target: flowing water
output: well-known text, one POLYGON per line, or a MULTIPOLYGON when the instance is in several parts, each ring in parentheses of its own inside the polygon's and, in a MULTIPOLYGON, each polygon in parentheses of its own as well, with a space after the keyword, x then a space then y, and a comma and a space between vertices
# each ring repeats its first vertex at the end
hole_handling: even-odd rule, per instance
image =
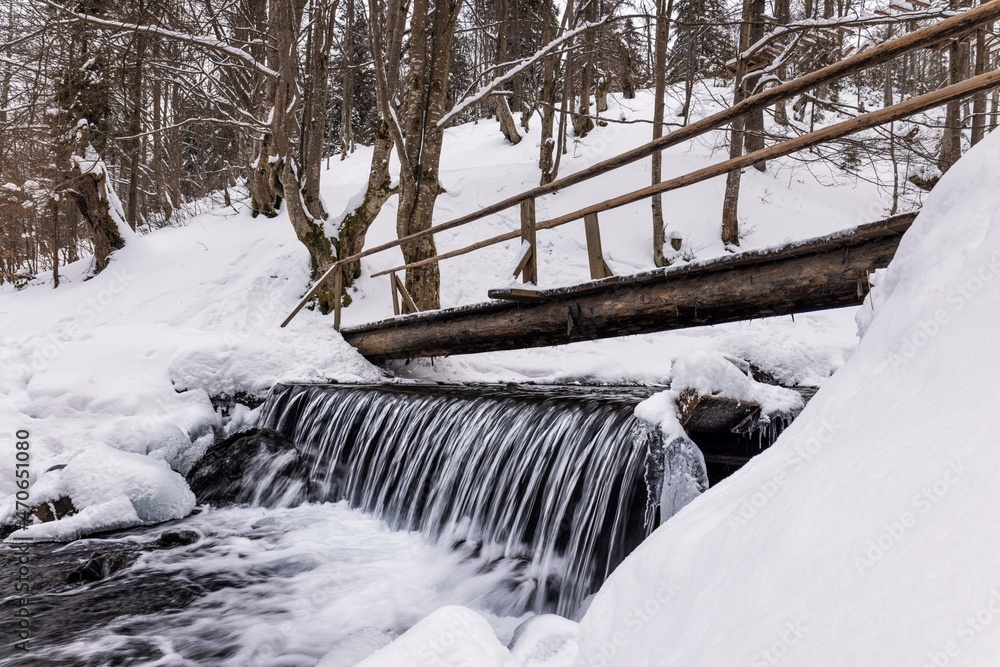
POLYGON ((296 385, 275 387, 263 408, 262 425, 284 433, 307 455, 316 500, 347 500, 352 506, 375 514, 396 529, 421 531, 430 541, 474 547, 483 562, 519 561, 532 610, 572 615, 583 598, 594 590, 655 525, 644 520, 647 497, 644 475, 650 435, 632 415, 637 394, 574 389, 438 388, 395 386, 296 385))
MULTIPOLYGON (((551 610, 573 617, 580 603, 655 526, 647 515, 647 452, 658 445, 632 415, 633 406, 649 392, 560 389, 294 385, 276 387, 262 409, 261 425, 279 430, 294 441, 308 461, 310 484, 281 481, 265 466, 247 476, 247 490, 264 504, 205 510, 182 521, 59 545, 35 545, 34 565, 40 576, 34 597, 32 653, 15 655, 10 645, 0 646, 1 665, 256 666, 310 667, 327 654, 323 667, 354 664, 442 604, 462 604, 487 615, 503 641, 527 611, 551 610)), ((0 604, 9 609, 9 582, 0 576, 0 604)), ((10 636, 12 618, 0 618, 0 633, 10 636)))

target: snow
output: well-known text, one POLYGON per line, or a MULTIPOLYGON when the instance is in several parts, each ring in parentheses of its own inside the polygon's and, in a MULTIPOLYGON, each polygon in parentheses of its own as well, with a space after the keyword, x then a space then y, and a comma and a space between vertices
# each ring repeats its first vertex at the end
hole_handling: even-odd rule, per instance
POLYGON ((994 664, 1000 641, 994 619, 998 540, 990 530, 997 489, 990 473, 1000 462, 993 446, 998 421, 985 403, 1000 389, 1000 363, 987 350, 996 327, 1000 293, 990 282, 1000 273, 1000 193, 984 165, 1000 159, 1000 135, 994 135, 967 155, 938 185, 861 314, 864 321, 874 315, 854 356, 820 391, 773 447, 688 507, 646 541, 612 576, 597 596, 580 627, 580 655, 600 656, 602 647, 616 648, 605 664, 778 664, 840 665, 849 664, 994 664), (650 581, 672 580, 677 590, 636 622, 628 613, 649 603, 650 581))
POLYGON ((404 664, 413 667, 455 667, 474 664, 481 667, 513 667, 513 661, 505 646, 500 644, 490 625, 482 616, 467 608, 458 606, 446 606, 436 610, 420 621, 395 641, 360 663, 358 667, 397 667, 404 664))
MULTIPOLYGON (((262 396, 278 381, 378 382, 383 375, 347 346, 323 316, 305 311, 289 330, 277 326, 308 285, 307 256, 286 222, 255 220, 229 211, 197 216, 185 227, 164 229, 135 240, 114 254, 109 269, 91 278, 89 257, 63 268, 61 286, 54 290, 43 278, 19 291, 7 284, 0 289, 0 361, 5 369, 0 379, 0 419, 8 428, 29 430, 33 500, 56 482, 43 472, 57 463, 85 469, 88 483, 116 497, 84 498, 81 487, 65 483, 78 509, 96 508, 69 522, 63 519, 32 534, 50 539, 70 539, 84 532, 172 518, 189 505, 171 501, 171 512, 146 514, 132 510, 137 489, 127 485, 122 471, 134 466, 134 454, 150 459, 148 463, 186 473, 215 437, 230 427, 245 427, 253 417, 243 407, 230 425, 213 407, 210 397, 262 396)), ((145 479, 166 498, 177 498, 177 478, 150 473, 145 479)), ((12 474, 0 478, 0 500, 8 505, 15 490, 12 474)), ((14 461, 14 441, 4 438, 0 457, 14 461)))
MULTIPOLYGON (((762 403, 768 413, 797 409, 797 395, 753 382, 746 372, 749 363, 788 384, 826 385, 774 448, 708 494, 660 499, 671 511, 687 505, 617 571, 578 625, 566 619, 535 617, 514 634, 519 619, 477 616, 505 612, 489 599, 501 587, 502 573, 470 572, 411 535, 394 535, 344 507, 308 507, 285 511, 242 510, 184 520, 209 530, 208 521, 280 526, 282 536, 262 547, 234 533, 198 566, 239 569, 289 556, 317 563, 327 581, 350 581, 311 618, 277 637, 286 651, 331 665, 352 664, 381 647, 372 664, 503 664, 560 667, 571 664, 730 664, 750 661, 762 650, 801 651, 809 664, 902 664, 890 648, 916 665, 932 640, 963 637, 956 624, 989 603, 990 555, 997 551, 986 530, 970 535, 958 529, 969 516, 985 525, 988 493, 990 414, 969 414, 967 396, 992 396, 997 387, 992 359, 962 337, 991 331, 988 249, 997 247, 984 223, 998 206, 996 190, 966 158, 942 182, 890 271, 872 277, 877 289, 865 307, 548 348, 391 364, 387 371, 401 381, 647 383, 672 387, 640 407, 639 415, 671 436, 667 472, 698 478, 670 461, 692 461, 676 421, 676 396, 686 388, 762 403), (894 614, 916 628, 930 616, 955 632, 898 639, 880 619, 894 614), (369 566, 380 549, 398 549, 406 561, 369 566), (851 557, 867 558, 869 540, 883 553, 860 573, 851 557), (914 577, 933 562, 950 564, 940 577, 914 577), (855 313, 868 331, 856 354, 855 313), (451 623, 454 644, 442 648, 438 639, 451 623), (427 568, 433 574, 416 585, 411 573, 427 568), (871 662, 856 646, 882 652, 871 662)), ((194 504, 182 477, 214 439, 253 424, 257 411, 238 405, 227 417, 213 407, 212 398, 262 397, 275 382, 378 382, 387 379, 333 332, 331 318, 303 310, 286 330, 277 327, 309 286, 308 258, 285 217, 253 220, 245 208, 197 215, 186 225, 131 238, 105 271, 93 277, 89 258, 63 268, 58 290, 43 276, 22 290, 0 285, 0 422, 30 432, 32 502, 71 496, 80 514, 26 530, 33 538, 58 540, 185 516, 194 504)), ((764 173, 746 171, 741 209, 745 249, 820 235, 884 217, 877 187, 835 171, 816 177, 816 167, 778 159, 764 173)), ((507 145, 492 120, 447 129, 436 221, 443 222, 537 184, 538 123, 517 146, 507 145)), ((665 196, 671 238, 683 238, 682 261, 720 257, 721 177, 665 196)), ((522 244, 514 240, 442 264, 443 306, 481 302, 491 287, 506 285, 522 244)), ((602 216, 606 261, 619 274, 651 269, 649 208, 637 203, 602 216)), ((590 278, 582 224, 539 233, 540 288, 574 284, 590 278)), ((540 222, 649 182, 647 161, 537 201, 540 222)), ((385 318, 392 312, 387 278, 372 274, 403 262, 395 251, 364 259, 344 326, 385 318)), ((646 141, 650 126, 640 122, 599 127, 563 157, 565 175, 646 141)), ((370 149, 362 149, 324 174, 322 197, 340 217, 367 179, 370 149)), ((707 166, 722 157, 723 135, 718 133, 664 152, 664 177, 707 166)), ((517 209, 437 236, 440 253, 519 227, 517 209)), ((316 577, 293 575, 288 591, 260 593, 288 619, 315 590, 316 577)), ((248 602, 226 600, 233 615, 226 627, 248 645, 269 636, 264 620, 246 624, 248 602)), ((607 118, 639 121, 650 116, 650 93, 633 100, 613 99, 607 118)), ((390 199, 367 236, 370 246, 395 237, 395 199, 390 199)), ((12 475, 0 476, 0 512, 9 517, 16 488, 12 475)), ((723 90, 709 88, 695 115, 715 111, 723 90)), ((972 154, 979 165, 996 162, 995 138, 972 154)), ((183 619, 201 633, 209 616, 196 609, 183 619)), ((14 461, 14 441, 3 438, 0 457, 14 461)), ((983 656, 998 647, 976 632, 983 656)))
MULTIPOLYGON (((54 522, 34 524, 13 533, 10 539, 72 539, 83 535, 141 524, 150 524, 182 518, 191 512, 195 505, 195 498, 183 478, 163 461, 143 455, 115 450, 97 441, 71 453, 64 468, 50 469, 38 476, 30 491, 33 504, 52 501, 65 497, 71 498, 79 513, 54 522)), ((12 498, 0 505, 0 523, 12 523, 16 507, 12 498)))
POLYGON ((746 363, 739 358, 727 356, 718 352, 705 350, 694 350, 677 359, 674 363, 671 378, 671 390, 679 395, 690 389, 700 396, 718 396, 761 405, 762 417, 767 418, 777 414, 796 414, 803 406, 801 395, 792 390, 755 381, 750 375, 749 367, 739 367, 746 363))
MULTIPOLYGON (((970 152, 942 179, 858 316, 865 335, 853 356, 820 390, 798 418, 768 450, 661 526, 616 570, 594 598, 578 628, 575 667, 606 665, 811 665, 994 665, 1000 649, 999 537, 991 529, 998 497, 994 472, 1000 465, 1000 451, 994 446, 998 425, 992 403, 1000 388, 1000 358, 990 352, 1000 313, 1000 193, 994 172, 982 167, 1000 161, 1000 135, 993 135, 970 152)), ((415 626, 406 646, 430 647, 437 627, 415 626)), ((455 643, 461 648, 492 645, 477 632, 455 643)), ((663 415, 667 404, 661 395, 640 411, 663 415)), ((711 385, 712 376, 682 371, 679 376, 711 385)), ((453 662, 431 663, 475 665, 457 651, 453 662)))

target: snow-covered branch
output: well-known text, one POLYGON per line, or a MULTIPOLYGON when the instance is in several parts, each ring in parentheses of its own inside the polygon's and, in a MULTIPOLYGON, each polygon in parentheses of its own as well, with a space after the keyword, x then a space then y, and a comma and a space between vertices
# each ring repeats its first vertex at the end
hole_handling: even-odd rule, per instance
POLYGON ((98 18, 93 16, 76 12, 63 5, 50 0, 46 0, 47 4, 57 10, 73 18, 98 28, 107 30, 132 32, 200 46, 226 55, 249 64, 264 76, 271 78, 279 78, 278 73, 261 63, 251 54, 241 49, 214 38, 201 35, 192 35, 171 30, 158 26, 122 22, 98 18))
POLYGON ((574 29, 566 32, 548 44, 531 56, 521 61, 520 64, 494 79, 474 93, 458 103, 437 122, 438 127, 445 127, 464 111, 492 94, 499 86, 513 78, 556 50, 559 46, 586 31, 598 27, 607 23, 616 17, 609 16, 598 21, 585 23, 574 29))

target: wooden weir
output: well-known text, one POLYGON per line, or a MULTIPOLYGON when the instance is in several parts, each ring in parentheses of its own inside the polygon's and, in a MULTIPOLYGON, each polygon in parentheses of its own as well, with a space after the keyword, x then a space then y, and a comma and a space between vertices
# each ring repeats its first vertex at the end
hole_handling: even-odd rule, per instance
MULTIPOLYGON (((867 272, 889 263, 901 233, 913 221, 914 214, 899 216, 827 237, 800 242, 782 248, 741 253, 713 260, 627 276, 614 276, 602 253, 598 214, 743 168, 760 161, 788 155, 1000 86, 1000 70, 995 70, 857 117, 544 221, 536 221, 536 199, 604 174, 706 133, 721 129, 744 115, 918 49, 933 47, 947 40, 963 39, 979 25, 1000 19, 1000 0, 993 0, 865 50, 809 74, 755 94, 722 111, 675 130, 658 139, 541 186, 535 187, 469 214, 338 260, 323 274, 280 326, 286 326, 331 275, 339 294, 342 289, 342 267, 364 258, 520 206, 520 228, 461 248, 373 274, 390 276, 396 319, 343 329, 344 338, 368 357, 399 358, 455 354, 537 346, 709 324, 858 304, 867 291, 867 272), (537 232, 581 220, 585 223, 591 283, 555 290, 515 289, 490 291, 489 297, 502 301, 418 314, 399 274, 408 269, 438 262, 496 244, 519 239, 522 247, 513 271, 527 285, 538 284, 537 232)), ((334 325, 340 329, 339 300, 334 325)))

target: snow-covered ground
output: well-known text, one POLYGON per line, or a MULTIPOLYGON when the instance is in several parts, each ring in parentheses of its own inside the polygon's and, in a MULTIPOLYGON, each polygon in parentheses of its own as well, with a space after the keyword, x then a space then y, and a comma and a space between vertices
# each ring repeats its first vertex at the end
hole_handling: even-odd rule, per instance
POLYGON ((992 405, 1000 388, 1000 359, 992 351, 1000 304, 1000 193, 995 172, 984 167, 1000 161, 1000 135, 992 136, 970 153, 943 178, 857 318, 865 334, 854 356, 822 389, 772 447, 708 493, 699 497, 647 539, 615 572, 596 595, 578 628, 555 624, 507 654, 462 611, 447 608, 362 664, 473 664, 448 657, 483 653, 495 665, 689 665, 808 665, 812 667, 851 665, 995 666, 1000 650, 1000 541, 992 530, 998 497, 994 472, 1000 465, 996 436, 1000 422, 992 405), (444 649, 438 641, 443 626, 458 636, 444 649))
MULTIPOLYGON (((376 382, 386 380, 667 383, 675 360, 722 353, 752 362, 786 383, 819 385, 846 362, 857 344, 853 309, 550 348, 401 363, 384 372, 368 364, 332 330, 332 319, 304 310, 286 330, 277 326, 308 286, 307 257, 285 218, 253 220, 242 203, 139 238, 117 253, 106 271, 91 278, 87 259, 65 268, 58 290, 43 276, 25 288, 0 287, 0 418, 0 466, 17 461, 16 431, 29 432, 32 503, 70 495, 81 512, 75 517, 27 529, 29 537, 68 539, 93 531, 168 520, 186 515, 195 503, 182 477, 215 438, 248 425, 257 415, 243 406, 224 416, 210 398, 262 395, 278 381, 376 382)), ((952 433, 975 434, 985 446, 989 415, 969 415, 957 386, 989 395, 985 345, 965 345, 959 337, 989 327, 985 319, 936 329, 911 357, 929 360, 936 376, 914 360, 900 372, 868 377, 887 348, 919 333, 918 310, 964 279, 951 257, 974 248, 978 219, 972 209, 947 223, 967 225, 969 232, 933 239, 941 256, 937 283, 915 278, 928 247, 912 240, 944 225, 941 203, 907 239, 904 266, 881 279, 868 350, 823 390, 826 397, 770 453, 667 524, 612 580, 580 627, 562 619, 539 618, 508 654, 510 620, 493 618, 490 632, 470 611, 449 606, 378 660, 390 664, 385 656, 427 649, 428 629, 452 622, 448 645, 459 651, 471 632, 487 644, 498 664, 566 664, 576 656, 596 656, 613 641, 634 604, 656 604, 657 621, 643 621, 610 662, 664 664, 729 664, 754 657, 746 642, 781 641, 785 616, 816 629, 796 644, 844 657, 845 644, 834 645, 849 594, 859 605, 852 629, 861 645, 882 626, 860 627, 861 621, 910 612, 936 590, 923 584, 904 596, 900 581, 914 582, 919 548, 941 560, 951 552, 927 542, 950 514, 913 514, 917 524, 899 568, 878 569, 887 579, 840 580, 831 559, 882 537, 880 522, 903 521, 901 511, 882 516, 892 497, 938 482, 928 466, 945 476, 952 433), (725 519, 759 494, 768 494, 750 529, 730 531, 725 519), (823 435, 819 453, 800 456, 802 471, 787 458, 823 435), (960 364, 974 366, 980 384, 959 382, 960 364), (838 401, 857 403, 858 419, 842 419, 838 401), (822 585, 842 585, 847 592, 818 596, 822 585), (878 608, 876 591, 898 596, 878 608), (905 418, 921 427, 903 439, 905 418), (833 435, 821 429, 826 418, 839 427, 833 435), (900 407, 920 395, 919 411, 900 407), (933 404, 943 387, 955 396, 933 404)), ((874 185, 830 172, 821 184, 808 167, 779 160, 764 174, 746 171, 741 208, 746 249, 821 234, 884 217, 886 210, 874 185)), ((493 121, 448 129, 441 178, 447 192, 438 199, 437 219, 442 222, 537 183, 537 122, 519 146, 506 145, 493 121)), ((708 258, 726 252, 718 238, 723 181, 717 179, 665 196, 669 228, 683 238, 686 257, 708 258)), ((487 289, 507 284, 517 248, 508 243, 442 263, 442 303, 449 306, 484 301, 487 289)), ((618 274, 652 268, 648 204, 637 204, 602 216, 605 253, 618 274)), ((539 234, 541 284, 551 286, 587 280, 583 226, 572 224, 539 234)), ((539 220, 648 184, 647 161, 539 201, 539 220)), ((571 146, 562 166, 565 175, 647 140, 649 125, 612 123, 571 146)), ((394 251, 365 260, 345 325, 391 315, 387 279, 369 275, 402 262, 394 251)), ((324 174, 326 208, 339 213, 364 186, 370 152, 362 149, 324 174)), ((407 613, 369 626, 403 630, 438 605, 458 604, 489 612, 479 593, 432 596, 421 589, 391 600, 407 613)), ((668 150, 664 157, 665 176, 677 175, 722 159, 720 135, 668 150)), ((438 250, 447 251, 518 226, 514 211, 438 236, 438 250)), ((942 597, 941 623, 966 607, 976 591, 950 567, 943 578, 960 593, 942 597)), ((649 94, 613 103, 609 119, 636 120, 649 115, 649 94)), ((0 524, 16 510, 17 481, 12 473, 0 476, 0 524)), ((390 240, 394 233, 395 203, 388 202, 368 237, 370 244, 390 240)), ((357 587, 359 606, 377 591, 386 572, 373 570, 357 587)), ((328 509, 330 525, 365 519, 345 508, 328 509)), ((968 191, 952 186, 949 205, 974 206, 968 191)), ((965 181, 982 183, 986 175, 965 161, 965 181)), ((293 526, 315 508, 274 520, 293 526)), ((979 306, 947 311, 957 323, 979 306)), ((987 164, 997 156, 981 149, 971 163, 987 164)), ((441 579, 472 576, 456 564, 441 579)), ((320 642, 306 652, 314 657, 333 642, 320 642)), ((846 664, 901 664, 858 658, 846 664)), ((991 565, 982 544, 982 559, 962 566, 991 565)), ((372 649, 386 638, 375 632, 366 646, 372 649)), ((295 634, 288 647, 309 641, 295 634)))

